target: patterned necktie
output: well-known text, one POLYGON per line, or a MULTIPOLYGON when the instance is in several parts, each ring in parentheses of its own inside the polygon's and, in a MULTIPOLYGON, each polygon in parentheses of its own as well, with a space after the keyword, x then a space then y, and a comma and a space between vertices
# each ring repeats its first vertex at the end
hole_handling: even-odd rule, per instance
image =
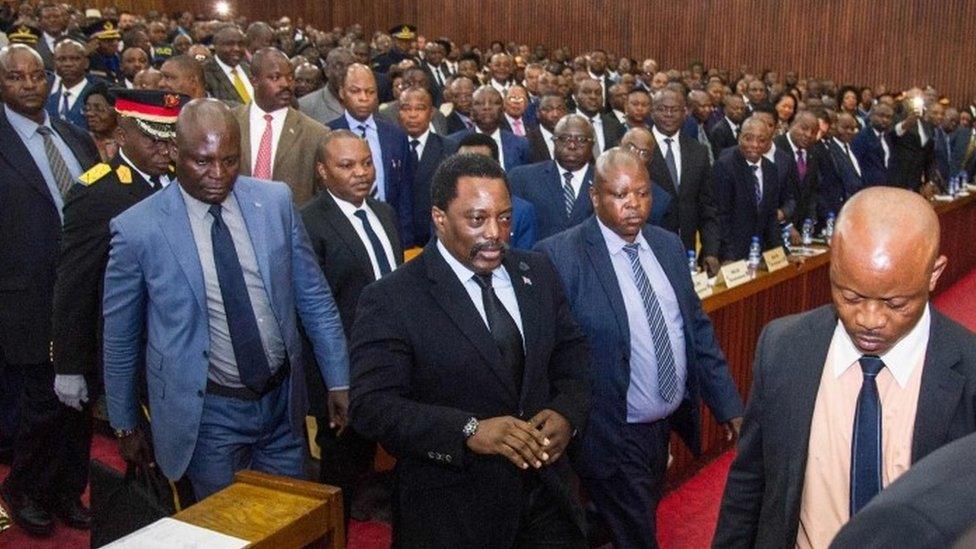
POLYGON ((680 184, 676 165, 676 161, 673 149, 672 147, 673 139, 669 137, 665 139, 665 141, 667 148, 665 159, 668 172, 676 191, 678 189, 680 184))
POLYGON ((758 175, 759 165, 749 165, 753 173, 752 174, 754 185, 754 191, 757 207, 757 209, 760 205, 762 200, 763 194, 762 186, 759 179, 758 175))
POLYGON ((366 140, 367 134, 367 127, 365 124, 361 124, 357 126, 357 128, 360 132, 362 138, 366 140))
POLYGON ((850 484, 850 516, 854 515, 882 489, 882 409, 877 387, 876 378, 885 365, 878 356, 864 355, 858 360, 863 374, 863 382, 858 397, 854 419, 851 453, 850 484))
POLYGON ((518 136, 524 136, 525 134, 523 124, 521 119, 514 119, 512 125, 513 129, 513 133, 518 136))
POLYGON ((805 151, 802 149, 797 149, 797 159, 796 161, 798 174, 800 181, 804 181, 807 171, 807 163, 805 157, 805 151))
POLYGON ((563 173, 564 181, 563 187, 564 201, 564 205, 567 218, 570 218, 576 199, 576 195, 573 186, 573 174, 569 170, 563 173))
POLYGON ((650 327, 658 371, 658 388, 661 398, 668 403, 674 402, 678 392, 678 384, 676 368, 671 343, 666 324, 659 302, 639 259, 639 243, 632 243, 624 246, 624 250, 629 258, 633 272, 636 286, 642 298, 645 314, 650 327))
POLYGON ((391 272, 391 267, 388 258, 376 232, 374 230, 369 220, 365 210, 360 209, 353 213, 362 223, 363 227, 375 256, 380 273, 376 278, 383 276, 391 272))
POLYGON ((253 176, 256 178, 270 180, 272 177, 272 148, 273 130, 272 123, 273 117, 269 114, 264 114, 265 125, 257 153, 253 176))
POLYGON ((53 133, 52 129, 46 126, 39 125, 36 131, 42 136, 44 149, 56 184, 62 196, 66 195, 72 184, 74 179, 71 174, 63 157, 54 142, 52 137, 53 133))
POLYGON ((208 210, 213 217, 211 233, 214 261, 228 328, 241 382, 248 388, 258 393, 263 393, 271 374, 257 322, 248 292, 243 272, 230 231, 221 218, 221 204, 212 204, 208 210))
POLYGON ((243 104, 247 104, 250 103, 251 99, 246 86, 240 76, 240 73, 236 67, 231 69, 232 79, 232 83, 240 98, 243 104))
POLYGON ((524 371, 524 349, 521 334, 516 323, 494 291, 492 283, 492 273, 486 274, 476 274, 472 277, 481 289, 483 305, 490 333, 499 350, 506 365, 511 370, 517 390, 521 394, 521 387, 524 371))
POLYGON ((61 110, 59 114, 62 119, 67 120, 68 114, 70 110, 69 105, 69 99, 72 92, 65 90, 62 93, 62 106, 61 110))

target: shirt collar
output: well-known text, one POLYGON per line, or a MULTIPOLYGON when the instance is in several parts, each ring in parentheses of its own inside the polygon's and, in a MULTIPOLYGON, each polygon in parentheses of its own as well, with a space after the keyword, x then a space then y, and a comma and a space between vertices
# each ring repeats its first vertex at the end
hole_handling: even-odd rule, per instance
POLYGON ((735 123, 727 116, 725 116, 725 119, 728 124, 731 128, 735 129, 739 128, 739 125, 735 123))
MULTIPOLYGON (((631 244, 625 240, 609 228, 597 217, 595 217, 609 252, 611 256, 615 255, 622 252, 624 246, 631 244)), ((636 237, 634 243, 638 244, 638 248, 649 251, 649 246, 642 232, 639 232, 636 237)))
MULTIPOLYGON (((439 252, 448 264, 451 269, 463 285, 472 279, 476 273, 464 265, 453 256, 446 248, 442 242, 438 239, 436 245, 439 252)), ((501 264, 492 271, 492 280, 493 286, 498 287, 507 286, 511 284, 511 280, 503 264, 501 264)))
POLYGON ((365 198, 361 206, 357 206, 352 203, 340 198, 330 191, 331 190, 325 189, 334 200, 340 209, 347 217, 352 218, 357 211, 361 210, 372 211, 368 207, 367 202, 365 198))
POLYGON ((46 111, 42 111, 44 118, 43 124, 40 124, 12 110, 8 106, 4 105, 4 111, 8 120, 15 130, 25 142, 30 139, 40 125, 51 127, 50 119, 46 111))
POLYGON ((546 140, 547 141, 554 139, 554 135, 551 132, 541 125, 537 126, 539 127, 540 132, 546 140))
POLYGON ((83 79, 73 86, 69 88, 65 89, 64 86, 63 81, 61 81, 61 88, 62 94, 65 92, 69 92, 73 98, 78 99, 86 86, 88 82, 87 78, 83 78, 83 79))
MULTIPOLYGON (((206 203, 197 199, 189 194, 180 184, 179 189, 184 199, 188 212, 191 217, 195 217, 200 220, 205 220, 211 206, 211 204, 206 203)), ((233 190, 232 190, 221 204, 223 210, 237 212, 239 208, 233 190)))
POLYGON ((255 101, 250 102, 251 108, 251 112, 256 115, 261 117, 265 114, 269 114, 276 120, 284 116, 287 112, 288 107, 283 107, 274 111, 265 111, 260 107, 259 107, 255 101))
MULTIPOLYGON (((214 59, 220 68, 226 73, 230 73, 237 67, 231 67, 223 62, 218 56, 214 55, 213 59, 214 59)), ((242 70, 240 76, 243 80, 245 77, 242 70)))
POLYGON ((429 127, 424 133, 419 136, 415 137, 408 136, 408 143, 416 138, 420 143, 420 147, 422 148, 426 146, 426 142, 428 139, 431 132, 429 127))
POLYGON ((653 125, 651 129, 654 136, 660 148, 665 149, 666 147, 665 139, 672 139, 674 148, 676 148, 680 134, 680 130, 676 132, 673 136, 668 136, 664 134, 658 129, 656 125, 653 125))
POLYGON ((496 128, 493 132, 489 134, 485 134, 481 129, 476 126, 475 129, 476 133, 488 135, 498 143, 501 139, 501 132, 500 128, 496 128))
POLYGON ((345 109, 344 115, 349 126, 349 129, 354 131, 357 130, 359 125, 365 125, 369 129, 376 130, 376 126, 372 113, 365 121, 360 121, 353 117, 349 111, 345 109))
POLYGON ((836 136, 831 138, 835 144, 843 150, 845 149, 845 143, 841 142, 836 136))
POLYGON ((759 173, 760 172, 761 172, 761 159, 754 163, 749 161, 750 160, 746 159, 745 160, 748 166, 755 166, 760 167, 759 173))
MULTIPOLYGON (((926 352, 930 331, 931 317, 928 303, 921 317, 914 327, 888 351, 879 357, 893 376, 900 387, 905 388, 917 364, 921 364, 926 352)), ((857 349, 840 320, 838 320, 832 340, 831 350, 837 353, 837 358, 834 362, 833 374, 836 379, 857 363, 863 353, 857 349)))
MULTIPOLYGON (((796 145, 793 141, 789 133, 790 132, 786 132, 785 136, 792 150, 794 157, 796 157, 800 149, 796 145)), ((806 151, 803 152, 806 153, 806 151)))

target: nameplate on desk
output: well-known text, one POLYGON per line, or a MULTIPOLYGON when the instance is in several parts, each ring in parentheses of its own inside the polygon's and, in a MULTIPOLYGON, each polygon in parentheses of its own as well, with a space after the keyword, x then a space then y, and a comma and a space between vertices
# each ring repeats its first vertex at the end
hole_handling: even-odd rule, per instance
POLYGON ((723 284, 728 288, 733 288, 744 283, 750 279, 746 260, 740 260, 721 267, 716 284, 723 284))
POLYGON ((699 298, 702 299, 711 295, 712 295, 713 291, 708 282, 708 276, 706 272, 695 272, 692 276, 695 291, 699 298))
POLYGON ((787 267, 789 263, 784 249, 780 246, 764 252, 762 254, 766 264, 768 272, 772 273, 780 269, 787 267))

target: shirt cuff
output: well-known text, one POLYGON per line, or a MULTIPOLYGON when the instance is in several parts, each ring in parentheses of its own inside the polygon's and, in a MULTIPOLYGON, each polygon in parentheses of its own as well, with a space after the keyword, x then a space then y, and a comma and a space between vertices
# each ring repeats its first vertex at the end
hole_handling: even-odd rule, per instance
POLYGON ((337 387, 333 388, 329 388, 329 392, 337 391, 348 390, 349 388, 348 384, 347 386, 337 387))

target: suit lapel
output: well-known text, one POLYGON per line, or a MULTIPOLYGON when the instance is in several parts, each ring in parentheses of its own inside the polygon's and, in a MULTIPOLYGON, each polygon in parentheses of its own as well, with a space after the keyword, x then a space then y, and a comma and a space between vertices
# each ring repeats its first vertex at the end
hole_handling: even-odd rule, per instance
POLYGON ((300 130, 299 126, 300 120, 300 113, 289 106, 279 139, 274 162, 273 173, 278 174, 294 165, 293 155, 299 153, 312 154, 312 151, 300 151, 297 142, 300 130))
POLYGON ((174 181, 161 192, 159 224, 162 232, 187 279, 201 311, 206 313, 205 296, 205 290, 203 272, 191 227, 185 202, 180 191, 178 182, 174 181))
POLYGON ((243 105, 237 113, 237 117, 240 128, 241 158, 240 175, 252 176, 252 162, 250 136, 250 105, 243 105))
POLYGON ((482 357, 488 366, 513 398, 518 399, 511 373, 502 364, 502 357, 483 319, 474 305, 466 289, 441 254, 436 244, 436 239, 431 239, 421 256, 426 265, 428 278, 432 283, 430 291, 434 299, 482 357))
POLYGON ((336 232, 343 243, 355 257, 364 273, 368 275, 371 279, 375 279, 375 274, 365 246, 356 232, 351 221, 346 217, 330 194, 326 191, 322 195, 321 203, 324 213, 324 218, 336 232))
POLYGON ((943 445, 947 440, 947 433, 965 386, 965 377, 954 369, 961 363, 961 356, 952 339, 946 336, 948 322, 936 311, 932 310, 929 341, 925 357, 915 421, 911 459, 913 463, 943 445))
POLYGON ((266 230, 267 220, 264 211, 264 206, 257 197, 252 195, 251 190, 243 180, 238 179, 234 187, 233 193, 237 200, 252 246, 262 279, 267 287, 270 299, 272 297, 273 289, 270 261, 270 250, 266 238, 266 230))
MULTIPOLYGON (((503 265, 508 273, 512 283, 516 297, 522 322, 525 356, 524 376, 528 376, 530 368, 543 362, 543 357, 537 356, 536 352, 543 347, 539 344, 539 330, 542 320, 539 304, 538 286, 532 284, 532 273, 527 263, 509 253, 504 260, 503 265)), ((528 389, 523 377, 522 387, 524 392, 528 389)))
POLYGON ((630 334, 626 310, 622 295, 605 241, 600 231, 597 219, 593 216, 585 222, 584 236, 586 243, 586 254, 611 306, 619 330, 626 347, 630 346, 630 334))
POLYGON ((2 108, 0 108, 0 140, 4 145, 0 147, 0 152, 15 169, 23 175, 23 180, 53 204, 55 203, 41 172, 34 162, 33 158, 17 132, 10 124, 2 108))
POLYGON ((677 197, 677 191, 668 171, 666 167, 666 161, 659 147, 657 147, 655 142, 652 163, 659 169, 655 170, 659 175, 658 180, 654 181, 654 183, 663 188, 670 194, 677 197))
POLYGON ((576 197, 569 218, 570 224, 575 224, 574 221, 584 219, 589 216, 592 208, 592 203, 589 194, 589 190, 592 185, 593 175, 593 165, 589 164, 584 176, 584 180, 576 197))

